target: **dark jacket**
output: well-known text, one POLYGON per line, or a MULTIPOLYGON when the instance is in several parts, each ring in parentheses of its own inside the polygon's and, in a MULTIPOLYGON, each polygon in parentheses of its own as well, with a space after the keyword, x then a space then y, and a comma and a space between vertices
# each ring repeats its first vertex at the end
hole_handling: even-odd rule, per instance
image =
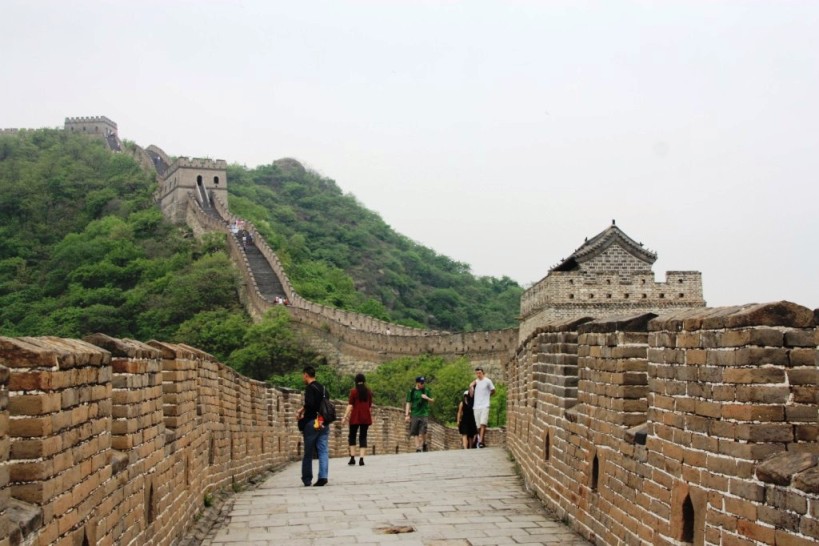
POLYGON ((325 388, 317 381, 315 381, 306 386, 304 397, 304 418, 309 421, 315 420, 318 415, 319 405, 324 396, 325 388))

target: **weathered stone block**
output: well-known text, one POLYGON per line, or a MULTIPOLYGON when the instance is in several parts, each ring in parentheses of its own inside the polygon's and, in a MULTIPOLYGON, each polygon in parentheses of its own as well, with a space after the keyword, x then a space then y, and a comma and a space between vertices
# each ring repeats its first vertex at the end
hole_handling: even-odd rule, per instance
POLYGON ((816 466, 819 461, 819 455, 806 453, 779 453, 762 462, 757 466, 756 473, 757 478, 765 482, 780 485, 789 485, 794 475, 816 466))
POLYGON ((774 368, 738 368, 734 369, 727 369, 723 370, 722 375, 723 381, 727 383, 744 384, 763 384, 767 383, 780 384, 785 382, 786 373, 784 369, 774 368))
POLYGON ((743 404, 722 404, 722 415, 723 419, 742 421, 753 421, 776 422, 785 420, 785 408, 781 406, 758 406, 743 404))

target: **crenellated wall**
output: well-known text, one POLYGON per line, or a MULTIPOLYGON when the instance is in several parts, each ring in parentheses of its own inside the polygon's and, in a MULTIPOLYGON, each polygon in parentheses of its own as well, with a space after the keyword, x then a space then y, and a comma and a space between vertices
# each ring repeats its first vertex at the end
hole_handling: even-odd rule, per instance
POLYGON ((92 136, 103 138, 110 134, 117 134, 117 124, 113 121, 105 116, 87 116, 83 117, 65 117, 64 130, 68 132, 75 132, 92 136))
POLYGON ((816 319, 813 311, 788 302, 680 311, 659 316, 650 313, 627 317, 593 320, 588 318, 546 324, 528 336, 508 364, 507 446, 520 464, 526 485, 576 530, 599 544, 809 545, 819 542, 819 380, 816 319))
MULTIPOLYGON (((182 536, 202 511, 205 495, 302 457, 302 438, 294 416, 303 403, 302 392, 272 388, 244 377, 196 348, 153 341, 148 344, 96 334, 81 341, 49 337, 0 339, 0 544, 52 544, 56 545, 107 544, 172 544, 182 536)), ((402 453, 414 450, 401 409, 374 407, 369 449, 372 454, 402 453)), ((432 423, 430 437, 432 449, 458 448, 461 444, 456 430, 432 423)), ((331 428, 331 457, 348 455, 346 428, 336 424, 331 428)), ((503 431, 495 430, 489 438, 493 445, 503 445, 503 431)), ((335 401, 340 416, 347 401, 335 401)))
MULTIPOLYGON (((151 151, 162 160, 164 173, 158 177, 159 185, 155 197, 164 215, 171 221, 175 223, 183 223, 189 213, 187 205, 188 195, 194 193, 207 200, 218 198, 223 200, 227 198, 227 180, 226 171, 227 165, 224 160, 214 160, 203 158, 195 158, 179 157, 164 169, 167 157, 156 146, 151 151)), ((151 161, 152 170, 158 171, 160 166, 151 161)))
MULTIPOLYGON (((502 364, 512 353, 519 337, 517 328, 493 331, 458 333, 425 330, 393 324, 365 315, 310 302, 297 294, 276 255, 250 222, 245 222, 245 229, 252 234, 255 245, 265 257, 281 281, 290 303, 287 308, 294 322, 306 335, 311 344, 342 370, 349 372, 370 371, 382 363, 398 357, 428 354, 450 357, 467 356, 473 364, 483 366, 490 375, 502 378, 503 370, 502 364)), ((258 288, 244 250, 234 237, 228 237, 229 252, 233 261, 239 268, 244 283, 243 296, 251 315, 258 319, 268 310, 276 304, 262 296, 258 288)), ((214 207, 225 220, 219 220, 204 212, 193 197, 188 195, 186 223, 198 234, 213 231, 229 232, 229 224, 239 219, 230 214, 223 202, 214 198, 214 207)))
POLYGON ((524 339, 541 324, 556 320, 565 320, 588 316, 600 316, 618 314, 636 314, 642 312, 668 312, 675 309, 704 307, 701 273, 696 271, 668 271, 664 282, 655 281, 653 273, 649 270, 640 272, 617 273, 609 271, 575 272, 550 271, 549 275, 525 291, 521 299, 521 314, 520 339, 524 339))

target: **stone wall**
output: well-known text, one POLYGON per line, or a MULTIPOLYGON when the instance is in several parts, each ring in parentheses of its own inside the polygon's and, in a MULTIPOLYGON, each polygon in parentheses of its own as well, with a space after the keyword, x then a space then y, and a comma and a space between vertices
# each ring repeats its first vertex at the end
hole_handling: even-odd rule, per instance
POLYGON ((600 273, 551 271, 549 275, 525 291, 521 300, 521 313, 520 340, 524 339, 539 326, 553 321, 579 318, 585 316, 598 316, 646 312, 665 312, 669 310, 704 307, 701 272, 692 271, 667 271, 665 282, 656 282, 651 270, 629 275, 607 272, 600 273))
POLYGON ((67 132, 83 134, 100 138, 104 138, 111 134, 117 134, 117 124, 110 119, 104 116, 87 116, 83 117, 65 117, 64 130, 67 132))
POLYGON ((577 531, 600 544, 654 544, 807 545, 819 542, 819 382, 816 323, 813 311, 787 302, 683 311, 663 315, 645 314, 622 318, 550 323, 530 334, 507 365, 509 389, 507 446, 520 464, 526 485, 577 531))
POLYGON ((584 271, 588 273, 597 274, 605 274, 615 271, 627 274, 636 275, 643 273, 651 274, 650 264, 634 255, 621 245, 611 245, 603 251, 594 259, 584 263, 584 271))
MULTIPOLYGON (((0 338, 0 544, 53 544, 57 545, 110 544, 166 545, 174 543, 193 523, 203 508, 205 495, 302 458, 302 441, 294 416, 303 403, 302 392, 271 388, 242 376, 197 349, 183 345, 115 339, 97 333, 83 341, 50 337, 30 338, 0 338)), ((374 454, 401 453, 414 450, 401 409, 375 407, 368 451, 374 454)), ((458 448, 457 431, 433 423, 431 435, 432 449, 458 448)), ((337 423, 331 428, 330 456, 345 457, 348 453, 346 428, 337 423)), ((503 431, 495 430, 489 437, 493 445, 503 445, 503 431)), ((347 401, 335 401, 340 416, 347 401)))
MULTIPOLYGON (((426 354, 438 355, 450 358, 466 355, 473 364, 483 366, 489 375, 498 378, 503 378, 503 362, 512 354, 518 338, 518 329, 512 328, 503 330, 460 333, 424 330, 393 324, 365 315, 314 303, 299 296, 293 288, 278 258, 250 222, 246 222, 245 227, 252 234, 255 245, 265 257, 281 281, 290 303, 287 308, 294 322, 314 348, 345 372, 365 372, 373 370, 380 364, 394 358, 426 354)), ((275 303, 267 299, 260 293, 243 248, 234 237, 227 237, 231 259, 239 268, 243 280, 242 295, 250 315, 259 320, 275 303)), ((188 195, 186 222, 196 234, 215 231, 229 233, 229 224, 239 219, 229 213, 221 199, 214 199, 214 206, 224 220, 219 220, 205 213, 192 197, 188 195)))
POLYGON ((227 163, 223 160, 215 160, 195 158, 180 157, 170 164, 165 175, 159 178, 159 186, 156 197, 163 214, 171 221, 175 223, 182 223, 186 220, 187 208, 187 194, 204 192, 208 199, 212 196, 223 200, 227 198, 227 180, 226 171, 227 163))

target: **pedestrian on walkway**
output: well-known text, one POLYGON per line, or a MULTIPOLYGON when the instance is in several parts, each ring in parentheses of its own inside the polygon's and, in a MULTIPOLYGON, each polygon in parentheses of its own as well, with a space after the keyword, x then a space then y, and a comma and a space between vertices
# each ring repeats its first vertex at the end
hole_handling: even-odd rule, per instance
POLYGON ((490 399, 495 393, 495 387, 491 379, 485 376, 483 369, 480 367, 475 368, 476 378, 470 385, 470 390, 474 398, 474 403, 473 408, 475 423, 479 427, 478 442, 478 448, 485 448, 485 439, 486 429, 488 422, 490 407, 490 399))
POLYGON ((328 483, 329 465, 329 455, 328 442, 330 425, 323 422, 319 415, 319 406, 322 400, 326 395, 326 388, 315 380, 316 372, 312 366, 306 366, 303 370, 303 380, 305 384, 304 404, 297 413, 297 417, 304 425, 303 431, 304 449, 302 464, 302 480, 305 486, 310 486, 313 478, 312 462, 314 451, 318 453, 319 464, 318 479, 313 486, 323 486, 328 483))
POLYGON ((474 400, 469 390, 464 391, 462 399, 459 404, 457 413, 456 422, 460 433, 462 436, 463 449, 468 449, 474 447, 474 441, 477 434, 477 428, 474 416, 473 409, 474 400))
POLYGON ((349 429, 348 442, 350 454, 348 465, 355 465, 356 436, 359 435, 359 466, 365 466, 364 459, 367 446, 367 435, 368 429, 372 422, 371 409, 373 397, 372 393, 365 383, 366 381, 364 374, 358 373, 355 377, 355 386, 351 389, 342 423, 349 422, 349 429))
POLYGON ((416 452, 427 451, 426 438, 430 408, 430 404, 435 402, 431 396, 431 392, 425 385, 425 377, 420 376, 416 378, 415 387, 409 390, 406 397, 405 416, 405 420, 410 422, 410 436, 415 438, 415 444, 416 452))

